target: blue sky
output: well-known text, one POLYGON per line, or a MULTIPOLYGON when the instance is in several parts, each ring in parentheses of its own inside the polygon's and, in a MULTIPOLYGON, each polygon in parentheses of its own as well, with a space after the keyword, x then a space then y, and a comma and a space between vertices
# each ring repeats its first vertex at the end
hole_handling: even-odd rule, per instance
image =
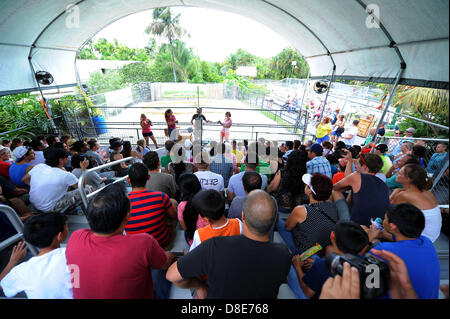
MULTIPOLYGON (((176 7, 171 9, 175 14, 181 13, 180 25, 187 29, 190 36, 183 39, 202 60, 213 62, 222 62, 230 54, 235 52, 239 47, 255 55, 266 58, 276 55, 285 47, 289 46, 288 42, 275 32, 261 24, 242 16, 221 11, 188 7, 176 7)), ((129 16, 117 21, 104 29, 94 37, 94 41, 102 37, 110 40, 117 38, 119 42, 131 47, 144 47, 147 43, 150 36, 144 33, 145 28, 152 20, 152 11, 148 10, 129 16)))

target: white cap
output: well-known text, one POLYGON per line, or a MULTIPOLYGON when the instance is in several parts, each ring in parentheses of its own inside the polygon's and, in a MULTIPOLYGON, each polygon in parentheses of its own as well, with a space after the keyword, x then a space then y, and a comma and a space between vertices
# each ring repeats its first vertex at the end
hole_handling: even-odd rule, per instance
POLYGON ((316 195, 316 193, 311 184, 311 179, 312 175, 307 173, 302 176, 302 181, 310 188, 312 192, 316 195))
POLYGON ((24 146, 18 146, 20 147, 15 148, 13 152, 13 154, 16 158, 17 160, 21 159, 28 151, 30 149, 24 146))

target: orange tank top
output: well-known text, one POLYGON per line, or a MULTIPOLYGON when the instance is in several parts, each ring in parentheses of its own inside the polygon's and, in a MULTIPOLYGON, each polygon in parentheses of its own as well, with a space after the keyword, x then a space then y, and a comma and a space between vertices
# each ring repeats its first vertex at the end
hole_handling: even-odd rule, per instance
POLYGON ((203 242, 209 239, 214 237, 225 236, 231 236, 240 235, 240 224, 238 219, 234 218, 235 219, 228 219, 228 224, 220 228, 216 229, 212 228, 211 225, 206 226, 197 230, 201 242, 203 242))

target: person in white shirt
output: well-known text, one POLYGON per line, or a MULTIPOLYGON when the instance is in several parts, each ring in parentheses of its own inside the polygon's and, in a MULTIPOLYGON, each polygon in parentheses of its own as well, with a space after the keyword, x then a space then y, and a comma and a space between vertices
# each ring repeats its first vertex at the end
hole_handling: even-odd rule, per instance
POLYGON ((222 193, 224 192, 224 180, 223 176, 212 172, 209 170, 210 164, 210 157, 208 153, 203 151, 196 156, 194 161, 195 165, 198 169, 198 171, 194 173, 199 180, 202 186, 202 190, 212 189, 222 193))
POLYGON ((31 147, 33 148, 35 155, 35 159, 31 161, 30 160, 30 165, 36 166, 36 165, 40 164, 45 163, 45 158, 43 154, 44 149, 45 151, 45 146, 42 140, 36 139, 35 139, 31 141, 31 147))
POLYGON ((358 126, 359 122, 358 120, 354 120, 352 124, 352 126, 349 131, 345 131, 341 136, 341 140, 349 147, 354 145, 357 136, 358 130, 358 126))
MULTIPOLYGON (((23 290, 29 299, 73 299, 71 272, 66 260, 65 252, 65 248, 61 248, 60 244, 65 241, 68 235, 67 217, 60 213, 49 213, 34 216, 28 219, 24 225, 24 238, 28 243, 37 247, 40 249, 39 254, 25 262, 19 263, 25 256, 27 251, 25 243, 23 241, 14 246, 12 254, 9 262, 0 275, 0 289, 2 289, 6 297, 13 297, 23 290)), ((78 272, 74 271, 74 285, 77 281, 76 274, 78 272)))
MULTIPOLYGON (((68 157, 69 153, 60 148, 49 148, 44 154, 46 159, 46 163, 37 165, 26 174, 24 179, 30 186, 30 201, 33 206, 40 211, 45 212, 50 212, 54 211, 61 212, 81 204, 82 202, 80 193, 78 189, 78 178, 73 174, 64 169, 68 162, 68 157), (70 186, 74 190, 68 191, 70 186)), ((86 159, 80 163, 81 170, 86 170, 90 162, 86 159)), ((92 191, 90 187, 85 188, 86 193, 92 191)))

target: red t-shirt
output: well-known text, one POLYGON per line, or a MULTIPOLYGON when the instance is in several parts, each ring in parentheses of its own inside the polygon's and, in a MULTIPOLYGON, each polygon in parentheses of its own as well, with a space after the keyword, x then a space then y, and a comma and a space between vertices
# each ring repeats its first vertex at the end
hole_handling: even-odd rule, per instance
MULTIPOLYGON (((77 265, 79 276, 75 278, 75 271, 72 272, 74 286, 73 291, 74 299, 145 299, 154 297, 151 270, 161 268, 166 262, 167 258, 164 251, 153 237, 147 234, 127 235, 118 235, 110 237, 104 237, 96 236, 90 229, 81 229, 76 231, 71 235, 66 248, 67 265, 77 265), (78 288, 74 285, 79 283, 78 288)), ((69 269, 76 269, 75 266, 69 269)))
POLYGON ((2 161, 0 161, 0 176, 2 176, 9 180, 10 180, 9 171, 10 165, 11 167, 11 163, 2 161))

